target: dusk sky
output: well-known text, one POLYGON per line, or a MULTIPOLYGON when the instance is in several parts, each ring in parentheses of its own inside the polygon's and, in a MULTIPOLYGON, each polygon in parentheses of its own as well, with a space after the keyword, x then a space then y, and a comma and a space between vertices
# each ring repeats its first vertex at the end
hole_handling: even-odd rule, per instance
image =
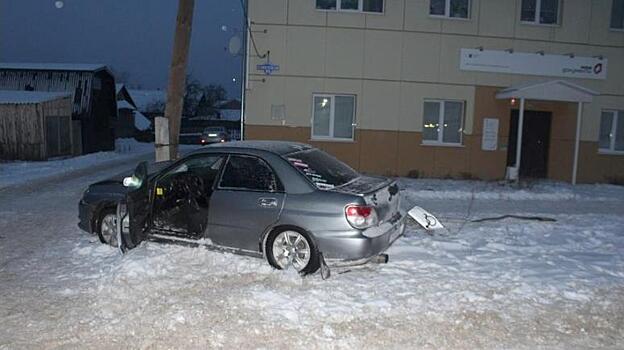
MULTIPOLYGON (((55 0, 0 0, 0 62, 42 62, 101 63, 109 65, 117 72, 127 73, 129 85, 139 85, 146 89, 166 88, 177 9, 178 0, 64 0, 62 8, 57 8, 55 0)), ((224 50, 232 36, 239 34, 244 21, 240 0, 196 0, 189 65, 189 72, 204 84, 215 83, 222 84, 228 92, 229 97, 240 97, 241 57, 235 57, 224 50)))

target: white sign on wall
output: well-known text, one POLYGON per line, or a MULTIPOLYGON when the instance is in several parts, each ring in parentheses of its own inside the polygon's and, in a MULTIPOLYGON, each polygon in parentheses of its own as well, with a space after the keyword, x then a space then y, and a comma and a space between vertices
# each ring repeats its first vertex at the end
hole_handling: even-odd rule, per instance
POLYGON ((502 73, 546 76, 591 79, 607 79, 607 59, 598 57, 579 57, 567 55, 560 55, 533 53, 512 52, 496 50, 461 49, 460 56, 460 70, 502 73))
POLYGON ((487 151, 493 151, 497 150, 498 140, 499 119, 495 118, 484 118, 483 123, 482 148, 482 150, 487 151))

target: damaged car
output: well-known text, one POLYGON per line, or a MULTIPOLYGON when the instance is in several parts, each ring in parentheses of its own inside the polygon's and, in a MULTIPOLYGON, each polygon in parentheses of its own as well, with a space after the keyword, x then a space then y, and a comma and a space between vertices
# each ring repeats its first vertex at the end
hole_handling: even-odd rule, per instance
POLYGON ((302 143, 267 141, 238 141, 211 145, 195 151, 176 161, 149 168, 145 162, 138 165, 131 177, 112 179, 93 184, 85 192, 79 206, 80 228, 99 236, 102 242, 128 251, 146 240, 204 245, 222 250, 264 258, 272 266, 278 269, 292 267, 303 274, 313 273, 322 266, 362 264, 379 257, 404 231, 406 214, 399 210, 399 189, 395 180, 383 177, 365 176, 321 150, 302 143))

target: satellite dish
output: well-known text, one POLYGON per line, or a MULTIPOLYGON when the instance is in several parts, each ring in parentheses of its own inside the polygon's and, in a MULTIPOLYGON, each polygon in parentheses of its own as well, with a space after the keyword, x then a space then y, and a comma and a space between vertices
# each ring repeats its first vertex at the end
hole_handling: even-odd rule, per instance
POLYGON ((55 1, 55 7, 58 9, 60 9, 64 7, 64 2, 59 0, 60 1, 55 1))
POLYGON ((228 47, 228 51, 231 55, 235 56, 239 54, 241 50, 242 46, 242 41, 238 36, 234 36, 229 40, 228 47))

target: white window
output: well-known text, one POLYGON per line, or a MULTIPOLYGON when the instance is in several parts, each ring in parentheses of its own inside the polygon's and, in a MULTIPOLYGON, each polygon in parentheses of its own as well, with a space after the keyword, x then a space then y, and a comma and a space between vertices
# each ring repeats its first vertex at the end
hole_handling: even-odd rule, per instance
POLYGON ((599 144, 599 150, 607 152, 620 152, 624 153, 624 110, 617 111, 613 110, 603 110, 601 116, 601 120, 599 144))
POLYGON ((312 139, 326 139, 353 140, 353 136, 355 115, 355 95, 340 95, 314 94, 313 99, 312 139))
POLYGON ((613 0, 612 5, 611 17, 610 28, 618 30, 624 30, 624 0, 613 0))
POLYGON ((384 0, 316 0, 316 9, 321 10, 346 11, 358 12, 379 13, 384 13, 384 0))
POLYGON ((426 100, 424 104, 423 125, 423 144, 437 144, 462 145, 464 105, 464 101, 436 100, 426 100))
POLYGON ((559 23, 559 13, 560 7, 559 0, 522 0, 521 9, 521 21, 530 23, 551 25, 555 25, 559 23))
POLYGON ((434 16, 438 16, 452 18, 459 18, 468 19, 470 14, 470 0, 430 0, 430 15, 434 16))

